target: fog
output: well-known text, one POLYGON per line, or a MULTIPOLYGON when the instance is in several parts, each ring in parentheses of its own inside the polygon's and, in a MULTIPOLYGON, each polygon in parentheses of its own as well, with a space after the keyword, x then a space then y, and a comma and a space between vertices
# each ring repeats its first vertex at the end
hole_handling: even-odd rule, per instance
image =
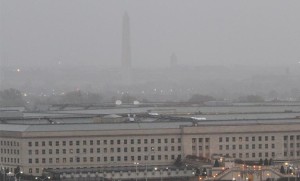
POLYGON ((96 92, 142 92, 146 90, 182 90, 185 98, 195 93, 212 94, 222 97, 244 94, 266 94, 274 91, 281 95, 290 96, 292 91, 300 98, 300 88, 297 82, 300 72, 300 10, 300 1, 295 0, 287 1, 278 1, 274 0, 260 1, 256 0, 252 1, 206 1, 192 0, 188 1, 170 0, 125 0, 121 1, 113 0, 1 0, 1 6, 1 79, 0 90, 12 87, 25 91, 38 92, 50 92, 55 89, 61 92, 79 89, 96 92), (126 11, 129 15, 131 58, 131 70, 121 70, 122 51, 122 19, 126 11), (176 62, 171 65, 171 54, 176 55, 176 62))

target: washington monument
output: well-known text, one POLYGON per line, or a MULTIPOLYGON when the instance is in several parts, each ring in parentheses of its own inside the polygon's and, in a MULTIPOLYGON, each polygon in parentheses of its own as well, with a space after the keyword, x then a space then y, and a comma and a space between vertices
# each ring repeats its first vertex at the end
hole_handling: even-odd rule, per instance
POLYGON ((129 17, 127 13, 128 12, 125 12, 123 17, 123 21, 122 38, 122 67, 125 68, 131 68, 131 55, 130 38, 130 32, 129 17))

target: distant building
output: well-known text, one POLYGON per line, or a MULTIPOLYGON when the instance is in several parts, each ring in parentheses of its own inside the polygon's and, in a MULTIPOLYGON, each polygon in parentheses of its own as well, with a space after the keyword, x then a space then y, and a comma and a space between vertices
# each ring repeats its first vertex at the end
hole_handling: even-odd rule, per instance
POLYGON ((172 52, 172 55, 170 57, 170 66, 172 67, 177 66, 178 62, 177 57, 174 52, 173 54, 172 52))

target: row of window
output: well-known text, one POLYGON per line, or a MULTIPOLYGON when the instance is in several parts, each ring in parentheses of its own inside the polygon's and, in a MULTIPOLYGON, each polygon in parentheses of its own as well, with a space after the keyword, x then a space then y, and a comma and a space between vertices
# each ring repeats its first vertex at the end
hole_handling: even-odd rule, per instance
POLYGON ((1 146, 19 146, 19 142, 13 141, 7 141, 3 140, 5 141, 1 140, 0 143, 1 146))
POLYGON ((284 141, 293 140, 296 138, 296 140, 300 140, 300 135, 291 135, 289 136, 285 135, 284 137, 284 141))
POLYGON ((211 138, 197 138, 199 139, 195 138, 192 138, 192 143, 196 143, 198 139, 199 144, 200 143, 205 143, 203 142, 208 143, 209 143, 210 139, 211 138))
POLYGON ((1 163, 19 163, 19 158, 11 158, 1 157, 1 163))
MULTIPOLYGON (((263 136, 253 136, 251 137, 228 137, 222 138, 224 137, 219 137, 219 142, 223 142, 224 139, 226 143, 227 142, 230 142, 231 139, 231 142, 236 142, 238 140, 240 142, 244 141, 243 140, 243 139, 247 142, 251 140, 252 141, 263 141, 263 136)), ((271 139, 273 141, 275 141, 275 136, 264 136, 264 141, 269 141, 271 139)))
POLYGON ((67 163, 75 163, 98 162, 106 162, 123 161, 127 162, 128 161, 133 161, 131 162, 138 161, 145 161, 149 160, 153 161, 158 160, 158 161, 163 160, 173 160, 175 159, 177 155, 173 155, 152 155, 146 156, 148 155, 140 156, 115 156, 105 157, 107 156, 101 157, 85 157, 57 158, 34 158, 36 159, 29 158, 28 161, 29 164, 37 164, 41 163, 46 164, 51 164, 56 163, 54 164, 67 163))
MULTIPOLYGON (((251 149, 269 149, 269 148, 275 149, 275 144, 270 144, 272 146, 270 147, 269 144, 253 144, 251 145, 251 149)), ((248 144, 246 144, 246 145, 231 145, 231 149, 234 150, 238 148, 238 149, 242 150, 240 149, 243 149, 243 146, 244 146, 245 149, 250 149, 250 145, 248 144)), ((219 145, 219 150, 223 150, 225 148, 227 150, 229 150, 230 149, 230 145, 219 145)), ((200 151, 200 148, 199 149, 200 151)))
POLYGON ((1 148, 0 151, 1 154, 10 154, 19 155, 19 150, 17 149, 5 149, 1 148))
POLYGON ((300 143, 295 143, 297 144, 291 143, 290 144, 284 143, 284 149, 293 148, 294 148, 295 144, 297 148, 300 148, 300 143), (288 146, 289 146, 289 147, 288 148, 288 146))
POLYGON ((162 146, 157 146, 155 150, 153 147, 130 147, 130 150, 128 147, 116 148, 109 148, 111 149, 106 148, 100 149, 102 148, 93 148, 85 149, 87 148, 79 149, 52 149, 44 150, 46 149, 38 150, 28 150, 28 154, 31 155, 36 155, 43 154, 41 155, 48 154, 67 154, 67 153, 71 154, 76 153, 78 154, 83 153, 85 154, 90 153, 90 154, 97 153, 113 153, 118 152, 116 153, 124 152, 128 152, 130 151, 131 153, 138 152, 147 152, 154 151, 154 150, 159 152, 160 151, 181 151, 181 146, 176 146, 178 147, 172 146, 167 147, 169 146, 160 147, 162 146))
POLYGON ((229 156, 231 155, 233 158, 238 158, 242 159, 244 154, 245 158, 261 158, 266 157, 268 158, 269 156, 274 157, 275 157, 275 152, 261 152, 257 153, 253 152, 254 153, 227 153, 224 155, 229 156))
MULTIPOLYGON (((203 150, 204 147, 206 149, 204 150, 209 150, 209 146, 204 146, 206 147, 200 146, 198 146, 198 150, 203 150)), ((192 146, 192 151, 196 151, 196 146, 192 146)))
MULTIPOLYGON (((95 144, 96 145, 102 145, 100 144, 106 145, 110 144, 111 145, 118 144, 116 145, 125 144, 146 144, 150 143, 152 144, 159 143, 157 144, 163 143, 167 144, 168 143, 175 143, 175 138, 167 138, 163 139, 157 138, 159 139, 132 139, 126 140, 128 139, 120 140, 88 140, 90 141, 85 140, 79 141, 80 140, 74 141, 47 141, 49 142, 43 141, 39 142, 39 141, 32 142, 28 142, 28 146, 31 147, 34 145, 35 146, 40 146, 38 145, 45 146, 48 144, 48 146, 67 146, 67 144, 70 146, 75 145, 79 146, 84 145, 89 145, 91 146, 95 144)), ((177 138, 177 143, 181 143, 181 138, 177 138)))

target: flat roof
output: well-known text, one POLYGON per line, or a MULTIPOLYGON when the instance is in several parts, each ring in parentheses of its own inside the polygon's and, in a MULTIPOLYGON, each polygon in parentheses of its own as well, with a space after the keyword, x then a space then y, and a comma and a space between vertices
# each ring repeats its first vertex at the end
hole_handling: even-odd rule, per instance
MULTIPOLYGON (((43 132, 66 131, 93 131, 102 130, 100 131, 109 130, 131 130, 154 129, 174 129, 179 128, 183 126, 194 126, 196 122, 198 126, 210 126, 219 125, 223 126, 230 125, 255 125, 272 124, 276 125, 287 124, 300 124, 300 119, 273 119, 251 120, 204 120, 196 121, 191 119, 179 118, 177 120, 161 119, 157 119, 153 118, 150 122, 149 119, 151 118, 146 118, 147 122, 129 122, 107 123, 98 123, 86 122, 72 123, 44 122, 42 124, 38 122, 35 124, 26 124, 20 120, 19 124, 14 123, 12 124, 4 123, 0 124, 0 131, 6 131, 29 132, 43 132)), ((78 117, 73 119, 79 119, 78 117)))

